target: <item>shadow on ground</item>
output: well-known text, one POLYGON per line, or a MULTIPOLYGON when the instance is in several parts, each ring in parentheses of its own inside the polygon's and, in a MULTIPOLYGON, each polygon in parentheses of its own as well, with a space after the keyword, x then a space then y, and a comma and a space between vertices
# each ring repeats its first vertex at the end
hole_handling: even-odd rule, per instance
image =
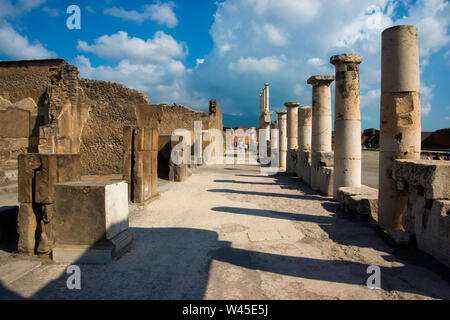
MULTIPOLYGON (((244 249, 232 248, 230 242, 219 241, 217 232, 208 230, 181 228, 130 228, 134 238, 131 250, 119 259, 108 265, 81 265, 82 290, 68 290, 66 283, 69 275, 59 268, 60 275, 33 294, 30 299, 147 299, 196 300, 204 298, 211 270, 211 262, 215 260, 252 270, 257 270, 305 279, 310 279, 365 286, 368 277, 367 270, 369 263, 341 260, 329 260, 273 254, 244 249)), ((373 248, 386 253, 385 260, 399 262, 399 266, 389 268, 381 267, 381 287, 386 290, 394 290, 439 298, 450 299, 448 283, 440 282, 436 287, 427 280, 431 272, 441 275, 449 269, 439 269, 439 263, 428 258, 414 249, 402 250, 392 249, 377 235, 372 226, 367 223, 356 221, 340 210, 338 204, 313 194, 311 190, 302 184, 291 182, 291 177, 280 175, 274 177, 284 187, 296 187, 305 194, 293 195, 274 194, 281 197, 292 196, 299 199, 320 200, 331 216, 318 216, 305 213, 296 213, 228 207, 212 207, 214 213, 226 212, 241 215, 256 215, 268 218, 317 223, 334 242, 347 246, 353 246, 373 248)), ((36 285, 47 270, 62 266, 57 264, 50 264, 28 274, 11 285, 20 292, 36 285)), ((21 299, 21 296, 0 283, 0 299, 21 299)), ((271 193, 215 189, 210 192, 226 192, 264 196, 275 196, 271 193)))

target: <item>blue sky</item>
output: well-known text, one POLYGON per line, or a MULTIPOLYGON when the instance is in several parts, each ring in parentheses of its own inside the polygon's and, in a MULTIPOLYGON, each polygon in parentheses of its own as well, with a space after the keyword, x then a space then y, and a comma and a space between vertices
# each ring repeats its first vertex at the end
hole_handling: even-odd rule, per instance
POLYGON ((154 103, 184 104, 197 109, 207 109, 209 99, 217 99, 224 113, 252 122, 247 125, 258 125, 259 93, 265 82, 270 82, 270 110, 282 109, 285 101, 299 101, 303 105, 311 105, 311 87, 305 83, 309 76, 334 74, 334 67, 328 63, 331 56, 340 53, 359 53, 364 60, 360 67, 362 128, 379 127, 380 50, 381 32, 392 25, 411 24, 418 26, 421 58, 422 131, 429 131, 450 127, 450 33, 450 3, 443 0, 359 0, 229 0, 137 1, 103 0, 66 1, 56 0, 0 0, 0 60, 60 57, 79 67, 80 77, 119 82, 146 93, 154 103), (70 30, 66 27, 67 7, 74 4, 81 8, 81 30, 70 30))

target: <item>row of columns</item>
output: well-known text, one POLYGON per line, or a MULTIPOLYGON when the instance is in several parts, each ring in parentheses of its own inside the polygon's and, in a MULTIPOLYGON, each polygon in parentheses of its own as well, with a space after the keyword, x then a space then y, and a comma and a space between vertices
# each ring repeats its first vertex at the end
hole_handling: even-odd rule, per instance
MULTIPOLYGON (((307 106, 301 107, 299 102, 284 103, 288 111, 278 111, 280 167, 286 168, 286 155, 288 150, 300 148, 300 152, 311 152, 311 164, 316 163, 323 154, 332 152, 332 117, 330 84, 336 80, 334 123, 335 133, 334 152, 333 193, 336 197, 338 187, 361 187, 361 127, 359 66, 363 60, 356 54, 339 54, 331 57, 330 62, 336 69, 335 76, 312 76, 306 82, 312 86, 312 108, 307 106)), ((406 204, 407 194, 397 190, 395 182, 390 175, 394 159, 420 159, 421 137, 420 108, 420 82, 418 32, 416 26, 397 26, 385 30, 382 34, 381 109, 380 116, 379 219, 380 226, 386 229, 401 229, 401 214, 406 204)), ((311 174, 311 187, 315 185, 314 176, 311 174)))

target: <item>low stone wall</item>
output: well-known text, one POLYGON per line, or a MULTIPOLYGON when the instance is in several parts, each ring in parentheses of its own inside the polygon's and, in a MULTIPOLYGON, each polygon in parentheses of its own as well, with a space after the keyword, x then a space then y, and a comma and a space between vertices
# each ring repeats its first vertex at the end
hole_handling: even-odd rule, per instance
POLYGON ((358 188, 354 187, 342 187, 338 188, 336 196, 336 200, 340 202, 341 206, 346 212, 350 212, 358 214, 359 216, 368 218, 376 222, 378 221, 378 190, 367 186, 362 185, 362 186, 358 188))
POLYGON ((287 153, 287 161, 286 172, 290 174, 295 174, 296 172, 297 165, 298 159, 298 149, 289 149, 287 153))
POLYGON ((311 158, 311 185, 312 189, 318 190, 325 195, 329 196, 333 196, 333 192, 334 172, 333 168, 334 156, 333 152, 313 152, 311 158))
POLYGON ((311 183, 311 152, 306 152, 299 149, 298 152, 297 159, 298 157, 297 166, 297 175, 301 181, 308 185, 312 184, 311 183))
POLYGON ((430 254, 443 263, 450 267, 450 163, 446 161, 422 160, 395 160, 393 165, 392 176, 397 184, 397 189, 407 192, 408 196, 406 208, 402 214, 402 225, 406 232, 415 236, 418 248, 430 254))

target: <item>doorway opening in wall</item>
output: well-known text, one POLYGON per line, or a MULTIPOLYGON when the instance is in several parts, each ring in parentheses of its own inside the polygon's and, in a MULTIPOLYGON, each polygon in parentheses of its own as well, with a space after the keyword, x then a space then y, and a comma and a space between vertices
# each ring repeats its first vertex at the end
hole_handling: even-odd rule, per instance
POLYGON ((170 159, 171 147, 171 136, 159 136, 158 143, 158 170, 157 168, 158 175, 158 179, 168 180, 169 178, 170 159))

